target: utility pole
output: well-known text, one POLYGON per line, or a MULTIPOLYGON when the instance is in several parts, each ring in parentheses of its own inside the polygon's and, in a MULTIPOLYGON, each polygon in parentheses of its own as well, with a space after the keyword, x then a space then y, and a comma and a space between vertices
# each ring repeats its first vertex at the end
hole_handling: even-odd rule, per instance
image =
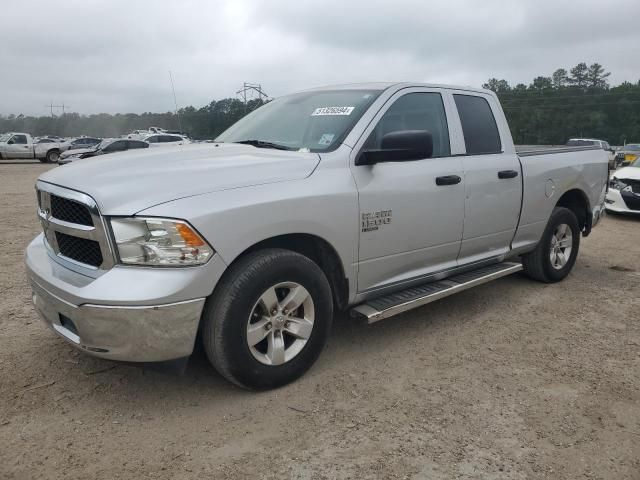
POLYGON ((175 114, 177 118, 178 122, 179 131, 182 133, 182 129, 181 120, 178 111, 177 99, 176 98, 175 89, 171 71, 169 71, 169 73, 170 81, 173 93, 175 109, 175 114))
POLYGON ((253 93, 257 94, 260 100, 268 100, 268 96, 262 88, 261 84, 257 84, 246 82, 244 82, 242 88, 236 92, 236 95, 240 96, 244 104, 244 108, 245 114, 247 111, 247 93, 253 93))

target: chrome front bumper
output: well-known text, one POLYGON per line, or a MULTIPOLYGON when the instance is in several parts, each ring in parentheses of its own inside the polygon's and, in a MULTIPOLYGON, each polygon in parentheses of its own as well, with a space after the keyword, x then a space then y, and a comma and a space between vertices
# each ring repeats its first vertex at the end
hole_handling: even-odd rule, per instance
POLYGON ((136 307, 108 306, 87 304, 78 306, 71 304, 52 294, 36 283, 32 281, 33 300, 35 307, 48 327, 72 345, 95 356, 117 360, 133 362, 150 362, 171 360, 188 356, 192 353, 199 321, 205 299, 198 299, 172 304, 136 307))
POLYGON ((220 259, 214 258, 203 268, 167 269, 127 268, 115 267, 98 278, 90 278, 65 268, 48 255, 41 234, 27 247, 26 258, 27 275, 32 288, 35 307, 48 327, 74 347, 99 357, 127 362, 155 362, 172 360, 188 356, 192 353, 206 296, 211 292, 213 286, 201 286, 204 278, 217 280, 225 268, 220 259))

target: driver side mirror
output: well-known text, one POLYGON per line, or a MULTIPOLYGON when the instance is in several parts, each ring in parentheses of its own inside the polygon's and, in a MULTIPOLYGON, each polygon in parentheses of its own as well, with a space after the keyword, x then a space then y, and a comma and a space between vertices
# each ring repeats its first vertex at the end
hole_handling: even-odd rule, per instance
POLYGON ((11 138, 7 143, 7 144, 12 145, 15 143, 13 138, 11 138))
POLYGON ((433 138, 430 132, 426 130, 403 130, 388 133, 383 136, 380 149, 364 150, 356 160, 356 165, 371 165, 383 162, 396 162, 420 160, 433 157, 433 138))

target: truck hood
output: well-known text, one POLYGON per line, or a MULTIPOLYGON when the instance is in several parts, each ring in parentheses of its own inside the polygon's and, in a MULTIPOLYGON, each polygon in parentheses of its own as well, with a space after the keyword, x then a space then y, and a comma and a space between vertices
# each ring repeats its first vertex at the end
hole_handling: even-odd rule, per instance
POLYGON ((640 168, 636 167, 624 167, 612 173, 611 178, 623 179, 640 180, 640 168))
POLYGON ((93 197, 104 215, 131 215, 156 205, 181 198, 236 188, 308 178, 319 162, 320 156, 314 153, 275 150, 237 144, 197 144, 192 145, 139 150, 98 156, 84 159, 53 169, 41 175, 40 180, 85 193, 93 197))

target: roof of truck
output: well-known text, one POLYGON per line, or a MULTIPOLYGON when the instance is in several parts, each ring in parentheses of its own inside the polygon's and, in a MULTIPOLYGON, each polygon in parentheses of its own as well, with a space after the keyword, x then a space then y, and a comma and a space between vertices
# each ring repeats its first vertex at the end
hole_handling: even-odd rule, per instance
POLYGON ((437 84, 417 82, 371 82, 369 83, 357 83, 333 85, 322 86, 303 90, 306 91, 331 90, 347 90, 351 89, 364 90, 385 90, 392 87, 399 88, 419 87, 430 88, 437 88, 470 91, 474 92, 494 95, 494 92, 484 89, 475 87, 443 84, 437 84))

